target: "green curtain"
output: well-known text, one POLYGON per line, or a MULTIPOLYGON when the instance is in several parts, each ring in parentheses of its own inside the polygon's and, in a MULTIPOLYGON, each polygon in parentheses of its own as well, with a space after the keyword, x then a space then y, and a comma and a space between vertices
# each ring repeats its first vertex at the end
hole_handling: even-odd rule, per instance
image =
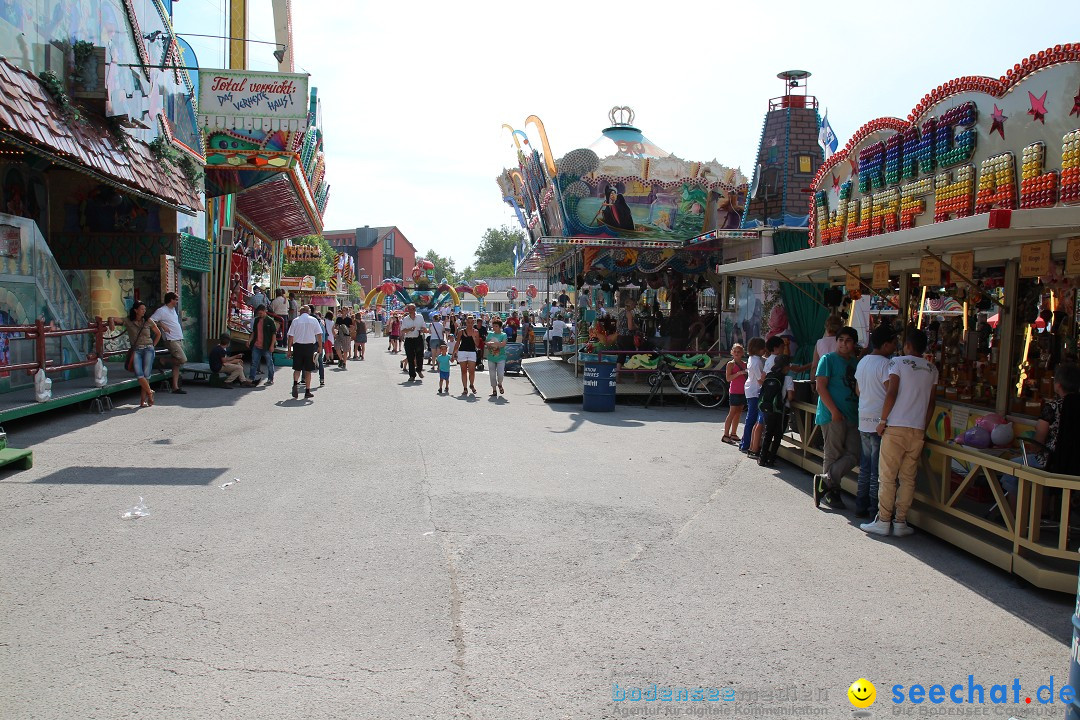
MULTIPOLYGON (((788 318, 790 328, 798 347, 792 362, 797 365, 807 364, 812 361, 815 342, 823 335, 823 328, 828 312, 823 305, 810 299, 807 295, 820 299, 828 285, 817 283, 801 283, 797 284, 780 282, 781 295, 788 318)), ((808 232, 803 230, 779 230, 773 234, 774 250, 777 255, 804 249, 808 247, 808 232)), ((812 373, 800 373, 796 377, 803 379, 810 377, 812 373)))

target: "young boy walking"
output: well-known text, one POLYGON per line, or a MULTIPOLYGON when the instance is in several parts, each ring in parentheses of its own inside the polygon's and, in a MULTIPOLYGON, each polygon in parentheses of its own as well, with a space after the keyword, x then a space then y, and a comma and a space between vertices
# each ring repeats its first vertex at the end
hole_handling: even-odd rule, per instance
POLYGON ((840 492, 842 477, 859 463, 861 444, 858 428, 858 401, 855 391, 856 352, 858 336, 856 329, 845 326, 836 333, 836 351, 825 354, 820 359, 815 375, 818 399, 815 423, 822 428, 824 443, 822 473, 814 476, 813 496, 816 508, 823 501, 831 508, 841 510, 845 508, 840 492))
POLYGON ((787 374, 790 363, 790 355, 779 355, 774 357, 772 369, 766 376, 762 384, 759 401, 759 413, 763 419, 763 434, 758 462, 761 467, 772 467, 776 464, 778 450, 785 426, 786 412, 794 396, 794 380, 787 374))
POLYGON ((935 404, 934 389, 938 379, 938 371, 935 365, 923 357, 927 343, 927 333, 918 329, 907 332, 903 349, 904 355, 892 360, 889 370, 889 381, 880 419, 876 429, 881 438, 879 469, 879 497, 878 514, 874 521, 860 526, 865 532, 883 535, 908 536, 914 532, 905 519, 913 500, 918 463, 924 444, 926 428, 932 416, 935 404))
POLYGON ((884 322, 871 333, 873 352, 860 360, 856 368, 855 376, 859 407, 859 429, 861 441, 861 453, 859 477, 856 496, 856 518, 870 518, 877 511, 879 486, 879 462, 881 437, 876 430, 881 417, 888 383, 891 360, 896 348, 896 334, 890 323, 884 322))
POLYGON ((441 395, 444 391, 444 382, 445 384, 445 392, 449 395, 449 383, 450 375, 451 357, 448 353, 448 346, 446 342, 441 342, 438 346, 438 354, 435 359, 437 364, 439 375, 439 381, 437 394, 441 395))

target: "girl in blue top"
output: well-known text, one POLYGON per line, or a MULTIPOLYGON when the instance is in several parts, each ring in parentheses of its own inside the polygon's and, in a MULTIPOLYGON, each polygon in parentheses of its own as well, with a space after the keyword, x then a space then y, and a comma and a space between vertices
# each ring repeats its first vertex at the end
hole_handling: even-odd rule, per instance
POLYGON ((490 397, 496 397, 498 393, 505 393, 502 384, 505 371, 507 336, 502 330, 502 321, 496 318, 492 323, 493 331, 487 334, 486 343, 487 350, 486 359, 489 364, 489 372, 492 391, 490 397))

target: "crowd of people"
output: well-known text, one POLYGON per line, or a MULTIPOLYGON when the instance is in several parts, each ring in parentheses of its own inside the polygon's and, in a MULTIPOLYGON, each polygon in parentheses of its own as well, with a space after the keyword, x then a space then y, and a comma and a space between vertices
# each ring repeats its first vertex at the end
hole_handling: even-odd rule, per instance
MULTIPOLYGON (((846 510, 840 491, 842 477, 855 468, 859 469, 855 506, 856 517, 870 520, 859 527, 867 533, 902 537, 914 533, 906 518, 914 498, 916 476, 928 426, 935 408, 938 367, 925 357, 928 333, 915 327, 908 327, 901 338, 893 324, 881 323, 871 333, 866 351, 860 350, 858 332, 833 315, 826 320, 825 335, 815 344, 813 381, 817 396, 815 424, 821 428, 823 443, 822 471, 813 477, 814 506, 846 510)), ((736 344, 724 372, 729 385, 729 410, 722 439, 765 466, 773 465, 795 392, 791 373, 800 367, 792 366, 781 337, 753 337, 745 347, 736 344), (745 409, 746 416, 741 436, 737 427, 745 409)), ((1034 439, 1043 450, 1027 459, 1030 466, 1072 474, 1080 471, 1080 464, 1069 459, 1070 451, 1057 444, 1063 428, 1080 429, 1080 366, 1063 362, 1055 372, 1056 398, 1047 403, 1038 422, 1034 439)), ((1016 493, 1016 479, 1005 475, 1001 482, 1009 498, 1016 493)))

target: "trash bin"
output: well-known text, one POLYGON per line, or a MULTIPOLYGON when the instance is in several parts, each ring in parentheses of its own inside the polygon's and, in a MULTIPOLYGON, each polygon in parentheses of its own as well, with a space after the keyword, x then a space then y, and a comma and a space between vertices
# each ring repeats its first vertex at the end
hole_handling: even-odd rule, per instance
POLYGON ((588 361, 583 364, 583 407, 584 411, 611 412, 615 410, 616 390, 616 363, 608 362, 588 361))
MULTIPOLYGON (((1080 580, 1078 580, 1078 587, 1077 600, 1073 617, 1072 616, 1073 634, 1069 675, 1069 685, 1075 689, 1080 686, 1080 648, 1080 615, 1080 580)), ((1080 720, 1080 697, 1070 702, 1066 711, 1066 720, 1080 720)))

